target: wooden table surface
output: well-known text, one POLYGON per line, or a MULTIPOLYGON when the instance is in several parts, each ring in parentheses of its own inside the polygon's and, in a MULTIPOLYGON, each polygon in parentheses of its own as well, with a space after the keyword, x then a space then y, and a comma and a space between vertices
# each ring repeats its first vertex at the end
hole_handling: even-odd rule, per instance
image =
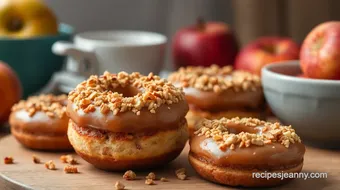
MULTIPOLYGON (((187 160, 188 146, 176 160, 164 168, 154 170, 156 175, 166 177, 171 181, 167 182, 157 181, 157 185, 149 186, 145 185, 143 179, 149 171, 137 173, 141 179, 134 181, 126 181, 122 179, 122 173, 107 172, 96 169, 86 162, 74 154, 80 162, 78 166, 80 174, 65 174, 62 169, 64 165, 59 161, 59 157, 64 153, 38 152, 26 149, 19 145, 11 135, 8 135, 8 129, 2 129, 0 133, 0 156, 2 160, 4 156, 13 156, 15 160, 15 164, 11 165, 4 165, 1 159, 0 168, 0 189, 6 190, 13 189, 25 189, 29 188, 36 189, 99 189, 103 190, 108 189, 114 189, 114 185, 117 180, 121 181, 129 189, 188 189, 207 189, 211 190, 220 189, 236 189, 234 188, 217 185, 206 181, 200 178, 191 167, 187 160), (43 164, 32 164, 32 154, 39 156, 43 161, 54 160, 58 169, 55 171, 51 171, 44 168, 43 164), (182 181, 175 178, 174 170, 181 167, 187 168, 189 176, 189 180, 182 181)), ((276 189, 340 189, 340 151, 319 149, 317 148, 307 147, 303 171, 308 173, 315 172, 327 172, 327 178, 323 179, 297 179, 285 185, 275 188, 276 189)))

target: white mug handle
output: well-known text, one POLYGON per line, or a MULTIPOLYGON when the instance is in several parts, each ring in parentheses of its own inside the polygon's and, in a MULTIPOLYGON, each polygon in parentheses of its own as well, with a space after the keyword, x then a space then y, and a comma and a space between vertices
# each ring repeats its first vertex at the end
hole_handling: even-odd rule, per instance
POLYGON ((78 74, 87 76, 91 74, 96 74, 96 70, 97 65, 98 65, 96 56, 94 52, 93 51, 89 51, 83 50, 75 46, 74 44, 67 41, 56 41, 52 46, 52 52, 57 55, 64 56, 68 56, 74 59, 76 61, 69 61, 67 64, 67 70, 72 72, 76 72, 78 74))

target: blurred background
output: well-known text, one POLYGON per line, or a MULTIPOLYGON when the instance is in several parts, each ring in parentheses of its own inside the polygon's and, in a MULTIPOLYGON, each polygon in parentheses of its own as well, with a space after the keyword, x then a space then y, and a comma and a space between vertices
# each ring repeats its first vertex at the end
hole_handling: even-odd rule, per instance
MULTIPOLYGON (((55 12, 60 21, 67 23, 75 27, 77 32, 92 30, 115 29, 147 30, 162 33, 167 35, 170 41, 175 32, 180 28, 194 24, 199 15, 207 20, 213 20, 222 21, 230 24, 234 31, 240 44, 244 45, 260 36, 276 35, 287 36, 291 36, 296 42, 301 43, 310 30, 318 24, 328 20, 340 20, 340 14, 338 8, 340 5, 340 1, 334 0, 258 0, 254 1, 250 0, 188 0, 184 1, 180 0, 169 0, 165 1, 153 0, 145 0, 141 1, 129 0, 102 0, 98 1, 88 0, 44 0, 55 12)), ((165 68, 172 69, 170 51, 168 47, 167 52, 165 68)))

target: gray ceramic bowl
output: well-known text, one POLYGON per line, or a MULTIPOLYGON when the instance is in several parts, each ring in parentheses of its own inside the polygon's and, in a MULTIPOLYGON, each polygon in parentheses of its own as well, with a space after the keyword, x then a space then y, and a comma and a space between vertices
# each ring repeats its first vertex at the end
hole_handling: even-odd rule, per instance
POLYGON ((294 77, 301 73, 299 61, 286 61, 265 66, 262 70, 262 81, 264 89, 264 93, 267 101, 272 109, 273 113, 281 120, 283 124, 292 125, 304 141, 308 143, 315 144, 327 147, 340 147, 340 81, 328 80, 321 80, 309 79, 294 77))

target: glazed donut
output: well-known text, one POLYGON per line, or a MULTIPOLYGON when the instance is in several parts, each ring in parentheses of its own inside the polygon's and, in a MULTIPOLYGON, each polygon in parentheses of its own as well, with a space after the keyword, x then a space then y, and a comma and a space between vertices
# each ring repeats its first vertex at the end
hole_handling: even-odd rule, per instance
POLYGON ((223 118, 219 120, 205 120, 198 124, 199 128, 190 139, 190 143, 189 162, 200 176, 210 181, 222 184, 234 186, 254 187, 275 186, 286 182, 292 179, 286 179, 282 180, 278 178, 262 179, 253 177, 253 173, 259 172, 276 173, 301 172, 305 148, 295 130, 290 126, 282 126, 278 123, 272 123, 250 118, 237 118, 229 119, 223 118))
POLYGON ((234 71, 231 66, 220 67, 213 65, 207 68, 201 67, 194 67, 190 66, 185 68, 181 68, 176 72, 172 73, 169 77, 169 81, 173 82, 175 86, 183 87, 186 98, 189 104, 190 110, 187 115, 188 124, 190 133, 196 130, 194 127, 200 121, 204 118, 209 119, 218 119, 224 117, 228 118, 239 117, 248 117, 263 118, 264 108, 264 97, 262 89, 261 82, 259 77, 250 73, 243 71, 234 71))
POLYGON ((50 95, 41 95, 39 96, 34 96, 30 97, 26 100, 22 100, 13 106, 9 121, 12 135, 22 144, 26 147, 39 150, 72 150, 72 148, 67 137, 68 120, 69 119, 66 114, 67 96, 65 95, 56 96, 50 95))
POLYGON ((98 168, 106 170, 122 170, 131 169, 148 168, 164 164, 172 160, 178 156, 184 147, 188 137, 187 130, 187 123, 185 116, 189 109, 182 90, 173 86, 171 83, 151 73, 147 76, 136 73, 129 74, 122 72, 115 74, 106 72, 101 76, 92 76, 87 80, 78 85, 74 90, 69 93, 69 100, 67 108, 67 112, 71 120, 69 124, 68 135, 69 139, 75 150, 81 157, 98 168))

